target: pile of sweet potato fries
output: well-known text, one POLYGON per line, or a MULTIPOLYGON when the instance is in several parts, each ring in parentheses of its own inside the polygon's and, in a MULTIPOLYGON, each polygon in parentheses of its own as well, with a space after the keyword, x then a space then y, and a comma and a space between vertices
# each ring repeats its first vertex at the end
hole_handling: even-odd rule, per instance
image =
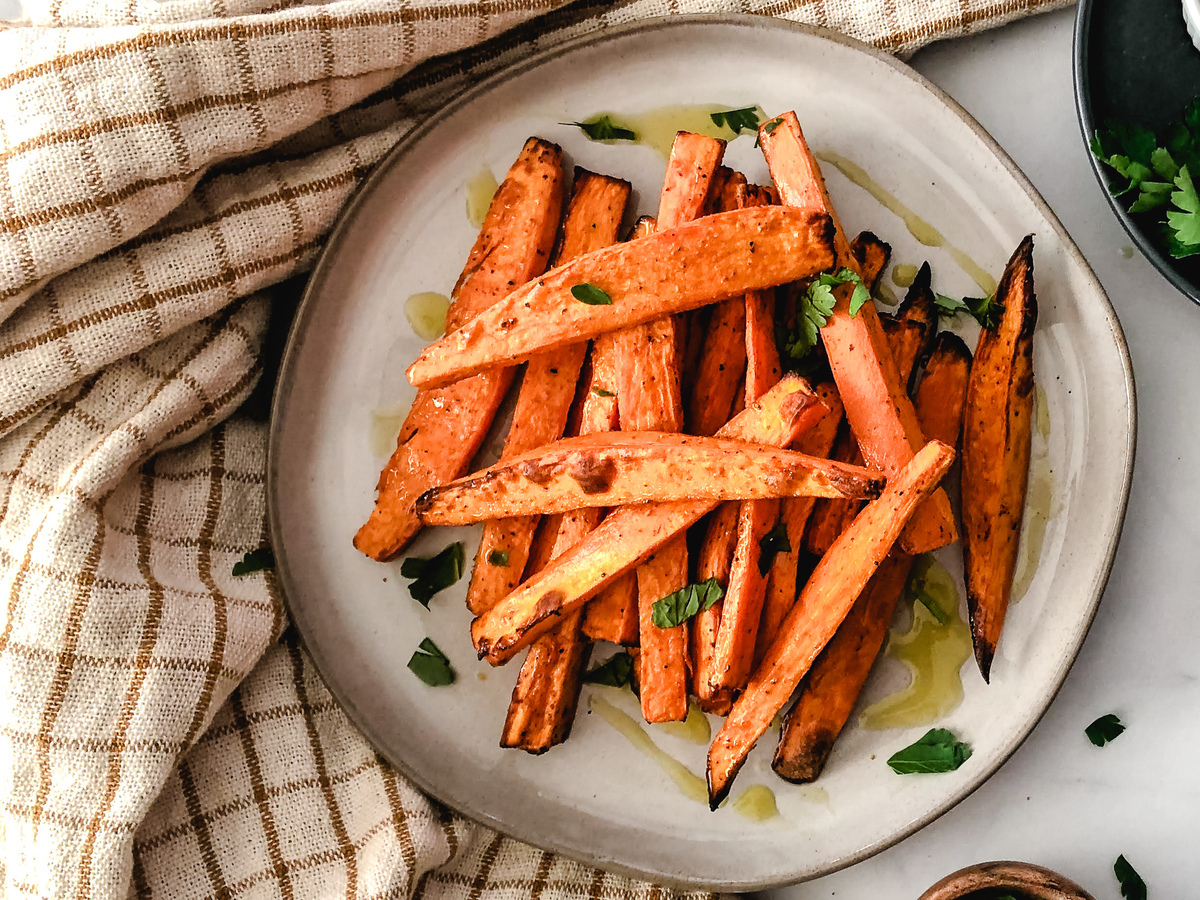
POLYGON ((997 327, 982 330, 974 360, 961 338, 938 330, 938 313, 925 266, 894 316, 881 315, 865 295, 887 265, 890 248, 872 234, 846 237, 794 112, 764 122, 758 136, 774 185, 762 188, 721 165, 725 142, 681 131, 670 154, 657 219, 640 219, 627 241, 618 236, 631 188, 625 181, 577 169, 564 216, 561 150, 531 137, 500 187, 454 292, 444 337, 427 347, 408 371, 419 392, 379 481, 376 508, 354 540, 359 550, 380 561, 396 557, 423 525, 485 523, 468 594, 474 644, 481 657, 498 666, 527 648, 500 743, 539 754, 568 737, 593 641, 610 641, 630 647, 642 710, 647 722, 683 720, 694 695, 703 709, 726 717, 707 755, 710 803, 720 804, 750 750, 792 698, 773 766, 784 779, 807 782, 818 776, 882 646, 915 556, 946 546, 960 537, 950 501, 940 485, 962 436, 962 505, 969 608, 980 670, 988 678, 1011 587, 1028 469, 1033 388, 1032 333, 1036 318, 1030 237, 1015 250, 994 300, 1004 309, 997 327), (831 377, 814 385, 782 366, 776 332, 795 328, 801 299, 813 278, 832 271, 834 304, 814 353, 831 377), (466 474, 522 362, 527 364, 501 459, 487 470, 466 474), (716 583, 724 590, 719 602, 698 604, 680 624, 663 623, 655 603, 716 583), (802 549, 820 558, 802 582, 802 549))

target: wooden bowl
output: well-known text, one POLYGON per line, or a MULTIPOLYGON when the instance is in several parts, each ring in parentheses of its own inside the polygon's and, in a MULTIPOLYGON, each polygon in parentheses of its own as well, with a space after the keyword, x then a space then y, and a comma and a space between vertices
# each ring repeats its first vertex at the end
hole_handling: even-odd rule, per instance
POLYGON ((1076 883, 1053 871, 1031 864, 1009 861, 997 861, 973 865, 962 869, 944 878, 921 895, 920 900, 968 900, 977 892, 1007 889, 1019 900, 1095 900, 1092 896, 1076 883))

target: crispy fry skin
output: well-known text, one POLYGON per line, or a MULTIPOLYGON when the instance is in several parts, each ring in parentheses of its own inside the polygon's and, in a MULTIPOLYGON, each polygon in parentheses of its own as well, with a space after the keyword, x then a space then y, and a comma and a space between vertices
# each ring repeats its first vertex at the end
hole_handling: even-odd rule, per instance
POLYGON ((967 598, 977 663, 986 682, 990 677, 990 669, 1008 605, 1019 540, 1031 449, 1031 421, 1033 402, 1033 333, 1038 313, 1033 281, 1032 236, 1027 236, 1011 257, 995 295, 1004 310, 998 328, 981 330, 968 384, 963 430, 962 486, 967 598))
MULTIPOLYGON (((531 359, 522 382, 502 458, 515 456, 563 435, 587 348, 585 341, 531 359)), ((628 182, 576 168, 572 195, 563 224, 562 236, 555 258, 556 265, 615 242, 631 189, 628 182)), ((537 522, 535 514, 486 522, 482 535, 467 596, 468 607, 475 615, 483 612, 516 586, 524 571, 537 522), (507 562, 501 566, 494 561, 506 557, 507 562)))
MULTIPOLYGON (((868 464, 891 476, 898 472, 924 443, 913 407, 888 350, 874 305, 866 303, 855 317, 848 312, 853 285, 844 285, 834 290, 838 302, 821 335, 848 419, 868 464)), ((773 178, 785 205, 825 211, 837 222, 818 163, 805 142, 796 115, 790 112, 764 123, 758 134, 773 178)), ((958 534, 946 492, 939 489, 912 520, 900 543, 907 553, 921 553, 953 543, 958 534)), ((840 226, 834 239, 839 265, 855 269, 859 265, 840 226)))
POLYGON ((828 268, 833 263, 829 217, 810 210, 779 207, 761 207, 714 215, 673 228, 665 228, 650 236, 591 253, 531 281, 453 333, 430 345, 407 370, 410 382, 419 387, 436 387, 497 366, 511 365, 531 356, 615 330, 635 326, 757 289, 797 280, 828 268), (588 283, 606 292, 612 304, 591 305, 574 298, 571 289, 588 283))
POLYGON ((891 246, 870 231, 863 231, 851 241, 851 249, 855 258, 859 264, 859 274, 868 290, 873 290, 881 274, 886 268, 891 256, 891 246))
POLYGON ((688 499, 729 500, 809 496, 868 498, 876 496, 884 481, 876 470, 854 467, 794 451, 717 438, 648 431, 595 434, 564 439, 498 463, 484 471, 430 491, 417 500, 417 510, 428 525, 462 525, 495 518, 561 512, 588 507, 604 507, 688 499))
MULTIPOLYGON (((687 713, 688 659, 688 630, 684 625, 662 630, 652 622, 653 603, 688 584, 688 565, 686 540, 683 535, 657 548, 637 570, 641 704, 644 719, 649 722, 683 720, 687 713)), ((618 337, 622 431, 660 430, 677 432, 683 430, 682 386, 678 355, 680 319, 667 314, 644 326, 626 329, 618 337)), ((681 131, 673 142, 662 189, 656 227, 663 230, 684 226, 701 215, 706 205, 711 183, 723 156, 725 142, 681 131)), ((642 274, 632 273, 636 282, 642 274)))
MULTIPOLYGON (((938 319, 935 295, 931 287, 931 272, 929 264, 925 261, 909 287, 904 300, 896 311, 895 320, 914 324, 920 328, 919 342, 913 354, 915 360, 923 360, 932 352, 938 329, 938 319)), ((910 377, 905 389, 912 395, 916 381, 917 367, 913 364, 909 369, 910 377)), ((901 361, 897 359, 897 367, 903 372, 901 361)))
MULTIPOLYGON (((433 390, 420 390, 399 433, 397 448, 380 476, 375 508, 353 540, 362 553, 383 562, 399 554, 421 527, 412 509, 413 500, 428 488, 462 475, 480 446, 514 377, 513 369, 498 369, 433 390)), ((453 293, 453 301, 447 315, 447 329, 455 329, 502 298, 510 288, 540 274, 545 269, 557 231, 562 201, 562 174, 561 151, 557 146, 532 137, 525 145, 491 203, 481 231, 453 293)))
MULTIPOLYGON (((732 691, 714 689, 711 678, 716 672, 714 655, 716 642, 720 627, 722 605, 721 600, 706 610, 702 610, 692 619, 692 648, 693 690, 703 711, 721 715, 726 715, 732 704, 732 691)), ((707 523, 697 565, 697 578, 702 581, 714 578, 723 586, 728 586, 737 541, 740 503, 722 503, 712 514, 707 523)))
MULTIPOLYGON (((780 521, 785 527, 791 551, 777 553, 768 574, 762 617, 756 642, 755 663, 756 668, 796 599, 799 558, 806 526, 816 498, 785 498, 781 503, 780 521)), ((815 391, 830 411, 794 445, 799 452, 829 459, 842 415, 842 405, 832 382, 816 386, 815 391)))
POLYGON ((918 504, 933 491, 955 456, 952 449, 933 441, 916 454, 910 463, 890 480, 881 497, 869 504, 818 564, 776 638, 734 706, 707 754, 710 805, 714 810, 728 793, 731 783, 754 745, 786 702, 823 647, 829 641, 878 566, 882 563, 918 504))
MULTIPOLYGON (((481 657, 500 665, 623 572, 627 572, 714 507, 713 501, 684 501, 622 508, 611 513, 597 529, 472 624, 472 638, 481 657)), ((790 376, 722 429, 719 436, 774 445, 788 444, 818 419, 825 409, 801 378, 790 376)))
MULTIPOLYGON (((884 642, 896 606, 909 577, 913 558, 894 549, 874 575, 831 641, 817 658, 801 687, 796 703, 786 718, 772 766, 781 777, 794 782, 813 782, 823 769, 835 741, 849 717, 884 642)), ((929 361, 915 403, 923 432, 953 448, 958 440, 970 361, 969 350, 955 334, 943 332, 929 361)))

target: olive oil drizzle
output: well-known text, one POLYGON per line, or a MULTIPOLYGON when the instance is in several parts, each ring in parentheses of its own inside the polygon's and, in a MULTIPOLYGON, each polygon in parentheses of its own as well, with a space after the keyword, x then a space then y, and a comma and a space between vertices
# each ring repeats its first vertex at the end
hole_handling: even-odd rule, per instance
POLYGON ((450 304, 449 298, 438 292, 419 292, 408 297, 404 306, 405 317, 413 331, 417 336, 425 340, 434 340, 445 334, 445 320, 450 304))
POLYGON ((466 215, 470 224, 477 228, 481 228, 492 200, 499 186, 495 177, 490 168, 484 168, 465 183, 466 202, 466 215))
POLYGON ((994 278, 968 255, 950 243, 936 228, 905 205, 870 177, 864 169, 845 157, 830 151, 823 151, 816 154, 818 159, 835 167, 850 181, 866 191, 883 206, 903 221, 910 234, 923 245, 944 248, 966 274, 989 296, 995 293, 997 284, 994 278))
POLYGON ((1015 604, 1026 594, 1038 568, 1049 520, 1057 515, 1052 469, 1049 458, 1050 417, 1046 393, 1042 385, 1035 385, 1033 420, 1034 425, 1028 485, 1016 566, 1010 594, 1011 601, 1015 604))

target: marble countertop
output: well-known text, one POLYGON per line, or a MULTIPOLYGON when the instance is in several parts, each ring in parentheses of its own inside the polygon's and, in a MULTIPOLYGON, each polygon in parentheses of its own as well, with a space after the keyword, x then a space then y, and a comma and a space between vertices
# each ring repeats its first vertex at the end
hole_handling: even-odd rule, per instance
POLYGON ((1200 873, 1200 857, 1193 848, 1200 829, 1200 768, 1196 764, 1200 724, 1190 713, 1200 707, 1200 615, 1193 606, 1200 582, 1200 476, 1193 471, 1200 439, 1200 363, 1200 311, 1135 252, 1094 179, 1076 118, 1072 89, 1072 9, 924 49, 912 64, 956 99, 989 130, 1040 190, 1092 265, 1120 317, 1132 356, 1139 408, 1137 461, 1123 537, 1098 615, 1064 687, 1033 734, 1006 765, 967 800, 919 833, 869 860, 825 878, 770 893, 772 900, 832 899, 913 900, 940 877, 971 863, 1000 859, 1026 860, 1060 871, 1102 899, 1121 896, 1112 865, 1122 853, 1146 880, 1150 899, 1191 896, 1200 873), (1129 730, 1100 750, 1089 743, 1083 730, 1096 716, 1116 712, 1129 730))

